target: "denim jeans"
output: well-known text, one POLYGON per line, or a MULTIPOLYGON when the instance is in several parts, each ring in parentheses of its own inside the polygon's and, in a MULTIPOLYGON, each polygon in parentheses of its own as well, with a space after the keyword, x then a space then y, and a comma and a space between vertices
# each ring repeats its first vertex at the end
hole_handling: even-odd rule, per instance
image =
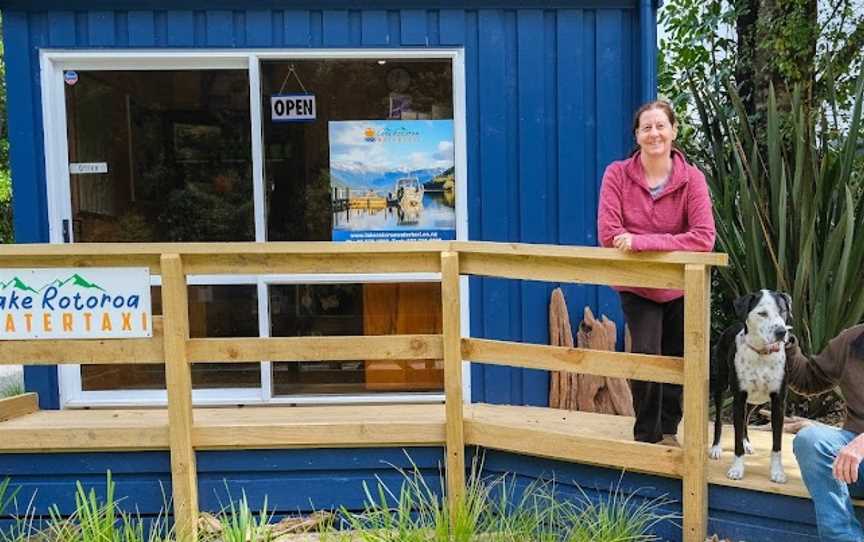
POLYGON ((821 425, 814 425, 803 428, 794 438, 793 448, 804 482, 810 493, 814 504, 820 540, 826 542, 864 542, 864 532, 859 521, 856 517, 851 498, 864 496, 864 462, 859 468, 858 480, 855 484, 848 485, 835 479, 832 473, 832 466, 839 450, 856 437, 857 433, 821 425))

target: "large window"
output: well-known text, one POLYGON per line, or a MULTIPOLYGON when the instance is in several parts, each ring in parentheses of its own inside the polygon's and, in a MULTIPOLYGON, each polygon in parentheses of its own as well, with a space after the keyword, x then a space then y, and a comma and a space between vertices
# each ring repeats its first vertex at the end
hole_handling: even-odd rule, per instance
MULTIPOLYGON (((78 242, 299 241, 389 239, 452 239, 465 234, 463 186, 458 186, 465 164, 457 164, 457 131, 464 125, 456 88, 461 89, 459 51, 427 55, 367 52, 339 57, 328 55, 277 58, 275 54, 240 53, 221 60, 179 53, 156 59, 129 59, 123 53, 59 58, 52 62, 55 76, 63 81, 61 98, 66 137, 54 136, 47 153, 48 168, 69 183, 53 186, 52 240, 78 242), (277 101, 314 101, 314 118, 290 118, 273 107, 277 101)), ((429 274, 361 276, 320 274, 283 276, 189 277, 190 330, 192 337, 358 335, 441 333, 441 303, 438 277, 429 274)), ((276 359, 244 364, 196 364, 193 369, 194 400, 217 403, 271 402, 286 403, 339 400, 436 399, 444 386, 441 359, 300 362, 276 359)), ((164 368, 160 365, 117 365, 60 368, 65 405, 164 402, 164 368)), ((161 314, 159 276, 153 277, 153 314, 161 314)))

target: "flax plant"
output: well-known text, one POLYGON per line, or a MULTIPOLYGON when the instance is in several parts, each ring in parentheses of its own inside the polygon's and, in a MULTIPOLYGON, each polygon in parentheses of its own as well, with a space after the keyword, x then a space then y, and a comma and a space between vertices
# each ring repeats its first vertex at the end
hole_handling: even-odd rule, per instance
MULTIPOLYGON (((151 522, 148 529, 140 516, 127 513, 119 509, 115 494, 116 486, 109 470, 106 475, 106 491, 104 499, 100 498, 94 489, 86 491, 80 481, 76 481, 75 510, 69 517, 64 517, 57 506, 52 506, 49 510, 50 519, 46 529, 42 532, 37 533, 36 538, 53 542, 167 542, 172 539, 170 531, 165 527, 164 518, 161 514, 151 522)), ((22 542, 31 539, 30 528, 28 534, 14 540, 22 542)))
POLYGON ((465 495, 451 510, 443 494, 443 478, 440 492, 433 491, 415 465, 411 471, 398 470, 403 475, 399 491, 393 491, 379 479, 374 491, 364 484, 366 504, 362 512, 356 513, 343 509, 340 513, 345 531, 339 532, 333 527, 320 538, 328 542, 470 542, 646 542, 660 540, 650 531, 663 521, 675 521, 679 516, 663 512, 662 507, 672 502, 664 497, 643 499, 634 493, 628 495, 615 486, 606 497, 593 500, 583 492, 582 497, 574 500, 557 496, 554 481, 540 481, 529 484, 520 491, 517 478, 514 474, 483 478, 476 460, 468 478, 465 495))
POLYGON ((717 249, 729 255, 730 267, 718 269, 722 296, 728 300, 763 287, 788 292, 793 298, 794 330, 806 352, 819 352, 840 330, 864 321, 864 180, 861 129, 864 86, 864 70, 857 80, 853 113, 843 135, 829 129, 823 117, 818 126, 802 106, 801 90, 795 88, 791 112, 779 112, 774 90, 770 88, 767 115, 767 129, 763 140, 756 136, 737 92, 729 85, 726 96, 702 94, 693 87, 695 101, 703 126, 703 142, 708 146, 704 168, 713 198, 717 228, 717 249))
POLYGON ((267 496, 265 496, 261 510, 256 513, 250 507, 244 490, 241 499, 236 503, 232 500, 228 506, 223 509, 218 518, 222 529, 217 539, 222 542, 270 542, 272 536, 269 524, 273 514, 268 508, 267 496))

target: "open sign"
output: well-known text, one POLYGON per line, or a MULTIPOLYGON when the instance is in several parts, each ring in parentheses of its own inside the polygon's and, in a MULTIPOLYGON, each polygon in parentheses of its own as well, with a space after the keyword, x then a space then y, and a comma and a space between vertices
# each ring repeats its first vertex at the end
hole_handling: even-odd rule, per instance
POLYGON ((271 96, 271 120, 274 122, 313 122, 316 118, 316 105, 315 96, 310 94, 286 94, 271 96))

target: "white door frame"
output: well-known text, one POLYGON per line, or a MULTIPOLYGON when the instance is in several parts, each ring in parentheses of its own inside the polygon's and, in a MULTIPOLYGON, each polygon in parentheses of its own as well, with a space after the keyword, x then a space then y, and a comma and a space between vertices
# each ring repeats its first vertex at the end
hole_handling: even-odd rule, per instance
MULTIPOLYGON (((457 191, 456 204, 456 237, 461 240, 468 240, 467 191, 467 141, 464 49, 460 48, 417 48, 413 49, 268 49, 94 50, 89 51, 44 49, 40 51, 40 64, 49 236, 50 243, 63 243, 63 219, 69 220, 69 239, 74 242, 72 227, 64 74, 65 70, 177 70, 246 69, 249 76, 253 198, 255 214, 255 241, 266 241, 266 231, 262 116, 260 106, 260 60, 369 59, 449 59, 452 66, 455 169, 457 191)), ((261 389, 233 389, 195 390, 192 395, 196 404, 279 403, 302 404, 383 402, 439 402, 444 399, 442 393, 408 393, 328 396, 320 395, 273 397, 270 393, 270 362, 262 359, 261 389)), ((320 275, 237 277, 217 277, 189 276, 189 284, 257 284, 260 337, 269 334, 269 298, 263 294, 270 283, 417 281, 440 280, 440 274, 364 275, 320 275)), ((61 365, 58 369, 61 408, 88 406, 162 405, 167 401, 165 391, 143 390, 85 392, 81 390, 80 365, 61 365)), ((463 276, 461 306, 462 336, 470 336, 468 278, 463 276)), ((463 365, 464 399, 470 403, 471 391, 470 364, 466 361, 463 365)), ((159 284, 159 277, 154 277, 154 283, 159 284)))

